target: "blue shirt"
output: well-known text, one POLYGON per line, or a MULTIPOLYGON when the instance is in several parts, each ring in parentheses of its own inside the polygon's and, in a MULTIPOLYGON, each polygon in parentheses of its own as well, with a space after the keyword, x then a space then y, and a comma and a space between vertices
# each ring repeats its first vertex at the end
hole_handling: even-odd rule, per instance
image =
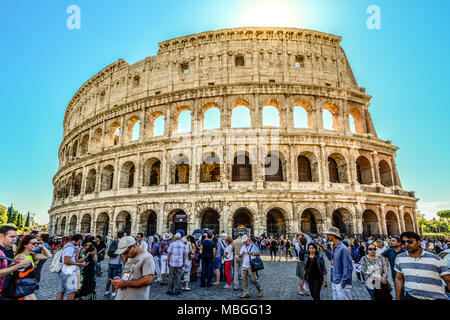
POLYGON ((352 270, 353 272, 352 258, 349 250, 341 241, 332 249, 332 253, 330 250, 325 251, 327 258, 332 262, 331 271, 331 283, 337 284, 352 285, 352 270))
POLYGON ((202 259, 206 258, 210 259, 214 258, 213 255, 213 249, 217 247, 216 246, 215 243, 211 240, 210 239, 206 239, 201 242, 202 246, 202 259))
POLYGON ((402 248, 397 252, 396 252, 394 248, 388 248, 381 254, 383 257, 387 257, 389 261, 390 265, 391 272, 393 281, 395 282, 395 278, 396 272, 394 269, 395 264, 395 260, 398 255, 406 251, 402 248))

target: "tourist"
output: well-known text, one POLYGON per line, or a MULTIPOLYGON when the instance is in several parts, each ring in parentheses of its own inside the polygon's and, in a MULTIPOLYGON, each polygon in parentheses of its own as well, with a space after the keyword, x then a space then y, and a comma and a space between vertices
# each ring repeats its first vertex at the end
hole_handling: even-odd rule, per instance
POLYGON ((112 283, 115 289, 119 289, 115 300, 149 300, 150 286, 152 284, 155 271, 155 267, 154 260, 151 254, 143 250, 136 244, 136 240, 130 236, 126 236, 121 239, 118 244, 118 249, 114 252, 118 255, 122 257, 125 264, 123 273, 121 277, 116 276, 112 283))
POLYGON ((98 257, 96 265, 96 277, 101 277, 102 275, 101 266, 101 262, 104 260, 106 249, 107 248, 105 243, 103 240, 102 236, 98 235, 96 237, 96 241, 93 243, 97 251, 97 257, 98 257))
POLYGON ((278 248, 278 244, 276 240, 272 234, 270 237, 270 253, 271 261, 276 261, 277 252, 278 248))
POLYGON ((154 259, 155 265, 156 274, 157 280, 156 278, 155 282, 161 281, 161 275, 160 256, 161 256, 160 251, 160 239, 158 235, 154 235, 152 240, 151 249, 150 253, 151 253, 154 259))
POLYGON ((191 272, 193 263, 193 259, 195 258, 196 249, 195 245, 195 241, 194 236, 190 235, 186 237, 181 238, 184 239, 186 255, 184 266, 185 266, 185 276, 183 290, 188 291, 190 291, 189 285, 191 276, 191 272))
POLYGON ((243 245, 243 233, 239 232, 237 237, 232 243, 232 252, 234 257, 233 276, 234 277, 233 284, 233 289, 235 290, 239 290, 239 275, 241 274, 242 264, 242 259, 240 256, 240 251, 243 245))
POLYGON ((224 253, 224 249, 225 249, 221 244, 219 240, 218 236, 213 236, 213 241, 216 247, 214 261, 214 268, 216 277, 216 281, 211 284, 215 285, 219 285, 220 283, 220 272, 222 261, 222 257, 224 253))
POLYGON ((426 250, 431 253, 435 253, 435 247, 434 240, 430 240, 428 244, 428 246, 426 250))
MULTIPOLYGON (((36 278, 38 282, 36 286, 36 290, 40 289, 39 288, 39 284, 41 277, 41 271, 43 266, 47 260, 48 259, 43 259, 38 261, 36 268, 36 278)), ((43 242, 45 248, 51 253, 51 249, 50 244, 51 242, 49 234, 41 234, 43 233, 39 234, 38 239, 39 242, 43 242)), ((41 254, 42 250, 40 246, 38 246, 33 253, 37 254, 41 254)))
POLYGON ((361 245, 358 239, 354 239, 351 251, 351 255, 354 262, 355 271, 357 276, 358 281, 363 281, 365 280, 364 275, 362 272, 361 265, 361 261, 360 263, 361 258, 365 255, 365 250, 364 246, 361 245))
POLYGON ((119 231, 117 234, 117 239, 113 240, 109 245, 107 253, 109 257, 108 266, 108 278, 106 284, 106 289, 104 295, 105 297, 110 295, 114 298, 117 293, 113 286, 111 293, 109 290, 112 282, 116 277, 120 277, 122 273, 123 263, 121 256, 115 253, 118 247, 119 242, 125 235, 124 231, 119 231))
MULTIPOLYGON (((226 240, 227 236, 225 232, 223 230, 221 234, 220 235, 220 239, 219 237, 218 241, 220 248, 220 253, 222 254, 221 258, 222 257, 224 252, 227 245, 226 244, 226 240)), ((226 280, 224 269, 224 263, 222 258, 221 259, 220 276, 220 280, 221 282, 225 282, 226 280)))
POLYGON ((352 300, 352 273, 353 269, 352 262, 352 258, 349 250, 342 242, 343 236, 341 236, 338 228, 334 227, 330 227, 324 234, 326 234, 327 238, 333 245, 333 249, 329 250, 326 246, 322 246, 328 259, 331 261, 331 277, 333 297, 334 300, 352 300))
MULTIPOLYGON (((37 280, 35 269, 37 265, 38 261, 48 259, 52 256, 50 252, 44 245, 44 241, 39 241, 35 235, 25 235, 20 242, 15 252, 14 259, 18 261, 29 260, 31 263, 31 267, 29 270, 25 270, 24 272, 32 274, 31 277, 33 277, 37 280), (36 253, 32 252, 39 246, 42 253, 36 253)), ((23 300, 38 300, 33 292, 32 294, 23 297, 23 300)))
POLYGON ((168 277, 169 273, 168 260, 168 250, 171 243, 171 239, 172 237, 170 233, 165 233, 163 236, 163 241, 161 241, 159 250, 160 254, 161 272, 161 278, 160 285, 164 285, 165 283, 165 278, 168 277))
POLYGON ((60 278, 60 282, 57 296, 56 300, 64 300, 64 294, 68 293, 67 300, 74 300, 77 289, 79 284, 78 281, 77 273, 80 270, 76 267, 85 267, 87 262, 76 262, 76 256, 77 248, 81 243, 84 237, 80 234, 76 234, 72 236, 70 241, 63 247, 62 258, 63 265, 61 270, 59 274, 60 278))
POLYGON ((283 253, 285 257, 287 263, 288 259, 286 251, 286 241, 284 240, 284 236, 281 236, 278 245, 278 247, 280 251, 279 261, 280 263, 283 253))
POLYGON ((382 255, 382 254, 385 250, 384 242, 380 239, 378 239, 377 242, 376 251, 376 255, 378 256, 382 255))
POLYGON ((12 262, 14 255, 14 251, 13 247, 17 239, 17 228, 8 225, 4 225, 0 227, 0 300, 8 300, 1 295, 2 288, 7 286, 12 272, 24 268, 28 268, 31 264, 31 260, 25 259, 19 263, 12 262))
POLYGON ((406 251, 402 248, 401 243, 401 238, 398 236, 391 236, 391 240, 390 243, 391 247, 385 250, 382 254, 383 258, 384 256, 389 263, 389 264, 391 272, 392 280, 394 284, 394 288, 396 284, 395 278, 396 278, 395 264, 395 260, 397 256, 406 251))
POLYGON ((179 295, 181 292, 181 278, 183 274, 183 269, 185 260, 187 255, 186 252, 186 246, 180 241, 181 237, 181 233, 176 233, 174 237, 174 242, 171 243, 168 250, 168 256, 167 254, 169 269, 169 274, 168 289, 167 294, 172 295, 179 295))
POLYGON ((81 287, 77 292, 75 296, 75 300, 96 300, 96 266, 98 258, 97 250, 93 243, 94 238, 90 237, 87 237, 83 240, 81 249, 78 250, 76 260, 79 262, 86 262, 86 266, 82 268, 80 273, 81 287))
POLYGON ((232 277, 231 270, 233 262, 233 258, 234 258, 232 250, 232 241, 231 237, 227 237, 225 241, 226 245, 222 258, 224 261, 225 275, 227 283, 224 286, 224 288, 229 289, 233 288, 232 287, 232 277))
POLYGON ((148 251, 148 243, 144 238, 144 237, 143 233, 137 233, 136 237, 137 245, 142 249, 145 251, 148 251))
POLYGON ((406 252, 402 253, 397 256, 395 262, 396 280, 396 299, 401 300, 404 288, 406 292, 405 300, 448 300, 445 292, 445 288, 442 283, 444 280, 448 288, 450 288, 450 272, 439 256, 432 253, 427 252, 421 248, 420 236, 416 233, 412 232, 405 232, 400 235, 403 244, 405 244, 406 252), (416 275, 420 273, 420 277, 416 275))
POLYGON ((259 297, 263 297, 263 292, 261 287, 257 278, 256 272, 252 271, 250 261, 250 259, 254 259, 255 256, 260 256, 260 252, 256 244, 255 245, 256 239, 252 237, 251 243, 247 235, 243 237, 244 244, 241 249, 239 255, 242 259, 242 274, 243 292, 240 298, 250 298, 249 291, 249 276, 251 276, 252 282, 257 289, 259 293, 259 297))
POLYGON ((286 251, 287 257, 288 255, 291 259, 292 257, 292 243, 290 239, 286 236, 286 251))
MULTIPOLYGON (((389 288, 387 280, 387 263, 384 257, 376 254, 378 248, 373 244, 369 244, 367 248, 367 254, 361 258, 361 266, 362 272, 366 280, 366 288, 372 300, 376 300, 375 291, 378 290, 383 290, 383 287, 389 288)), ((390 289, 387 290, 390 292, 390 289)))
POLYGON ((323 257, 319 254, 318 249, 315 243, 311 242, 308 245, 308 253, 304 256, 305 264, 305 276, 304 276, 310 290, 310 293, 314 301, 315 300, 320 300, 320 294, 322 286, 327 287, 327 280, 326 276, 327 272, 325 267, 325 263, 323 257))
POLYGON ((214 259, 216 255, 216 246, 212 239, 212 233, 208 233, 206 239, 202 241, 201 246, 202 244, 202 249, 201 258, 202 264, 201 283, 200 287, 208 287, 212 286, 213 271, 214 263, 214 259))
POLYGON ((305 257, 308 253, 308 244, 311 243, 311 239, 308 235, 302 234, 303 236, 300 237, 298 242, 297 243, 298 259, 296 267, 296 275, 299 279, 300 290, 297 294, 302 296, 306 293, 308 295, 310 294, 308 289, 305 290, 304 276, 305 264, 305 257))

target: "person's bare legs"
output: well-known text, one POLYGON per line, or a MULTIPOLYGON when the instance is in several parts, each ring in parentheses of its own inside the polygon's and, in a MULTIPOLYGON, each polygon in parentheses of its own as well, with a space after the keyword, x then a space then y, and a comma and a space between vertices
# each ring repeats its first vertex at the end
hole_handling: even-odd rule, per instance
POLYGON ((64 292, 58 292, 57 295, 56 300, 63 300, 64 298, 64 292))
POLYGON ((69 294, 68 295, 67 300, 74 300, 76 292, 74 292, 69 294))
POLYGON ((212 284, 218 285, 219 283, 220 285, 220 269, 216 269, 216 282, 212 284))

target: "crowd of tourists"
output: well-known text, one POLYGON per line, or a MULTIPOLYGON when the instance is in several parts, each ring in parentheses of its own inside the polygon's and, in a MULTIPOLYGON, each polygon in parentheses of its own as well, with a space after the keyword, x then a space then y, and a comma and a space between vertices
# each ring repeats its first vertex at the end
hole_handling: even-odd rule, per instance
POLYGON ((18 237, 16 228, 9 226, 0 226, 0 300, 35 300, 43 264, 53 256, 48 269, 60 277, 56 300, 96 300, 97 278, 102 276, 101 262, 106 259, 108 267, 105 295, 116 300, 146 300, 150 298, 150 286, 158 284, 167 287, 167 295, 176 295, 191 291, 190 283, 199 281, 201 289, 219 285, 225 290, 241 290, 240 298, 250 298, 250 283, 257 289, 258 297, 262 297, 264 284, 260 276, 264 268, 264 261, 296 261, 295 274, 299 280, 299 296, 307 295, 316 300, 320 300, 322 288, 331 285, 333 300, 352 300, 352 282, 358 281, 362 282, 372 300, 446 300, 450 284, 450 272, 438 254, 444 250, 450 249, 450 241, 423 239, 415 232, 405 232, 398 236, 383 238, 342 236, 338 228, 332 227, 316 237, 300 232, 291 237, 287 235, 254 237, 249 234, 239 233, 235 239, 224 233, 216 234, 213 230, 205 229, 202 236, 186 235, 182 229, 173 233, 156 234, 148 237, 140 233, 133 237, 120 230, 115 239, 104 239, 100 236, 76 234, 59 238, 36 232, 18 237), (329 271, 326 266, 325 259, 329 260, 329 271))

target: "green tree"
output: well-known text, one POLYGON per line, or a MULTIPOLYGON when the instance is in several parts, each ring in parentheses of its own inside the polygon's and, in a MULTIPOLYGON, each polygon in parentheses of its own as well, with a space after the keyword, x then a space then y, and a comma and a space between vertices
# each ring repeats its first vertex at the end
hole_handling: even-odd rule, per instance
POLYGON ((0 206, 0 225, 3 225, 7 223, 8 221, 8 215, 7 208, 1 205, 0 206))
POLYGON ((28 211, 25 223, 25 227, 30 227, 30 212, 28 211))
POLYGON ((445 210, 437 212, 437 216, 441 219, 444 219, 448 221, 450 218, 450 210, 445 210))

